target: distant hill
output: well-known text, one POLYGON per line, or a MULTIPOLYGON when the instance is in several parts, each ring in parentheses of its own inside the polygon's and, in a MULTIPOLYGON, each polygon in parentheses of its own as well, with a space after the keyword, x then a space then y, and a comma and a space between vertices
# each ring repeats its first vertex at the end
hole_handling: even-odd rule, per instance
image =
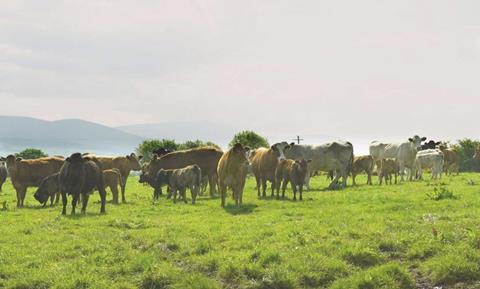
POLYGON ((181 122, 159 123, 139 124, 116 127, 116 128, 125 132, 138 135, 148 139, 174 139, 178 142, 183 142, 189 140, 193 140, 197 139, 214 142, 222 147, 227 147, 228 143, 238 131, 238 129, 223 124, 206 121, 199 121, 197 122, 181 122))
POLYGON ((124 154, 132 152, 134 149, 143 139, 142 137, 113 128, 95 123, 77 119, 68 119, 56 121, 47 121, 28 117, 6 116, 0 116, 0 155, 6 155, 12 153, 18 152, 28 147, 40 148, 50 155, 58 154, 63 155, 67 155, 74 152, 95 152, 99 154, 124 154))

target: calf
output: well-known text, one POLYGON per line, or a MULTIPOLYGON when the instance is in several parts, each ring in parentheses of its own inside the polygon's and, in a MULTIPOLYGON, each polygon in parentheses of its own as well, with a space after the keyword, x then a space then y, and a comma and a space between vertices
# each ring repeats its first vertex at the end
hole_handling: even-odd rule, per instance
POLYGON ((368 185, 372 185, 372 181, 371 178, 373 171, 374 165, 374 161, 372 156, 368 155, 364 156, 356 156, 353 161, 351 173, 352 175, 352 185, 356 185, 355 179, 358 174, 364 171, 366 172, 368 177, 367 182, 368 185))
POLYGON ((178 169, 168 170, 160 169, 157 173, 155 181, 155 188, 156 192, 161 192, 161 187, 164 185, 168 185, 170 191, 173 195, 173 202, 176 203, 177 191, 183 199, 186 204, 187 202, 185 192, 187 188, 190 190, 192 198, 192 204, 195 204, 196 198, 199 193, 201 185, 202 177, 201 170, 198 165, 191 165, 184 168, 178 169))
POLYGON ((443 152, 444 156, 444 171, 446 174, 450 174, 455 171, 458 176, 459 172, 459 156, 456 150, 449 148, 444 144, 443 144, 439 146, 439 149, 443 152))
POLYGON ((277 166, 275 174, 276 178, 275 184, 276 182, 277 199, 279 199, 280 182, 282 185, 282 198, 286 197, 285 196, 285 191, 288 183, 290 182, 292 187, 293 193, 293 200, 296 201, 297 187, 300 195, 298 199, 302 200, 303 190, 303 186, 305 182, 306 176, 308 172, 308 164, 312 160, 296 160, 286 159, 280 161, 277 166))
POLYGON ((117 169, 110 169, 106 170, 103 170, 104 188, 105 188, 109 187, 112 192, 112 202, 115 204, 119 204, 118 200, 119 192, 118 188, 121 184, 122 177, 120 171, 117 169))
POLYGON ((42 204, 46 206, 48 200, 50 197, 50 205, 52 206, 55 199, 55 204, 58 204, 60 196, 59 173, 55 173, 43 179, 40 185, 34 194, 34 198, 42 204))
POLYGON ((441 178, 444 164, 444 157, 443 152, 437 149, 429 149, 423 150, 418 152, 416 156, 415 163, 415 168, 417 172, 417 179, 422 179, 423 175, 423 169, 431 169, 432 179, 436 179, 441 178))
POLYGON ((391 186, 392 182, 392 173, 395 177, 395 184, 397 184, 397 177, 399 173, 400 169, 398 162, 393 158, 387 158, 380 160, 377 164, 378 169, 379 167, 379 184, 382 185, 382 181, 384 177, 385 179, 385 184, 391 183, 390 184, 391 186))
POLYGON ((240 143, 236 143, 233 147, 223 154, 218 163, 217 171, 218 175, 218 183, 221 194, 221 206, 225 208, 225 201, 227 192, 227 188, 231 188, 233 192, 233 197, 235 200, 236 207, 242 205, 243 199, 243 192, 249 165, 249 161, 247 155, 249 148, 247 147, 243 147, 240 143))

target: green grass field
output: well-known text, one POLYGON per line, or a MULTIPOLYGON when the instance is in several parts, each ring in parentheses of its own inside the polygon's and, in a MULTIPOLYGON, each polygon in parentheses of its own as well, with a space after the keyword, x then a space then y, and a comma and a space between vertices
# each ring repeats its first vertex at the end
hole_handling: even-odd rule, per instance
MULTIPOLYGON (((195 205, 179 203, 175 204, 163 197, 157 203, 152 203, 152 189, 137 183, 138 177, 130 177, 127 189, 127 204, 115 205, 107 203, 107 215, 99 215, 99 195, 95 193, 89 205, 86 216, 61 216, 61 206, 41 208, 33 197, 33 189, 29 190, 25 208, 15 209, 15 192, 8 181, 0 198, 0 288, 225 288, 431 288, 437 285, 446 288, 480 288, 480 174, 465 174, 445 178, 438 182, 423 181, 390 186, 371 186, 361 185, 340 191, 326 191, 327 182, 324 176, 313 178, 312 191, 304 193, 304 202, 291 202, 291 190, 287 191, 288 200, 257 199, 253 179, 249 178, 244 196, 244 207, 236 210, 230 197, 228 207, 221 209, 219 198, 200 197, 195 205)), ((367 177, 359 176, 357 182, 363 184, 367 177)))

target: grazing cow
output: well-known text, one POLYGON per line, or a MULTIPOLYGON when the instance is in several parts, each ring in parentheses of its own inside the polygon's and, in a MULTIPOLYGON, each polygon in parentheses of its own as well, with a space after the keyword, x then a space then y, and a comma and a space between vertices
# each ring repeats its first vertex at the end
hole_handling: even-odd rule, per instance
POLYGON ((11 179, 13 187, 15 188, 17 196, 17 207, 23 207, 26 193, 28 187, 38 187, 44 178, 58 172, 64 163, 64 159, 53 157, 49 157, 27 160, 23 160, 22 158, 18 158, 13 155, 9 155, 6 159, 7 169, 11 179))
POLYGON ((371 177, 373 172, 374 164, 373 157, 369 155, 365 156, 355 156, 354 159, 351 172, 352 176, 352 185, 356 185, 355 179, 357 175, 363 171, 367 173, 367 184, 372 185, 372 182, 371 177))
POLYGON ((126 202, 125 191, 127 180, 129 175, 131 171, 140 171, 142 168, 140 162, 143 156, 137 156, 133 153, 129 154, 131 155, 113 157, 109 156, 96 156, 92 154, 82 154, 85 156, 89 156, 94 157, 98 160, 101 170, 114 169, 119 169, 121 176, 121 184, 120 184, 122 196, 122 202, 126 202))
POLYGON ((221 195, 221 206, 225 208, 225 201, 227 190, 227 188, 231 188, 233 192, 233 198, 235 199, 235 203, 237 207, 243 204, 243 191, 245 184, 249 163, 249 161, 247 157, 248 147, 243 147, 239 142, 223 154, 218 163, 218 169, 217 167, 219 188, 221 195))
POLYGON ((386 159, 382 159, 377 163, 377 167, 379 172, 379 184, 382 185, 382 180, 385 179, 385 184, 391 183, 390 184, 391 186, 392 182, 392 173, 395 177, 395 184, 397 184, 397 177, 399 173, 399 165, 397 161, 393 158, 384 158, 386 159))
POLYGON ((429 140, 431 141, 425 142, 425 143, 421 145, 421 150, 434 149, 435 149, 442 143, 440 142, 436 142, 433 140, 429 140))
POLYGON ((250 154, 251 161, 252 171, 255 177, 257 187, 258 197, 260 197, 260 187, 262 190, 262 196, 266 198, 266 193, 267 181, 271 181, 271 196, 274 197, 274 191, 276 186, 275 181, 275 171, 277 167, 279 160, 285 159, 284 152, 290 146, 285 142, 273 144, 270 148, 259 148, 250 154))
POLYGON ((452 172, 456 172, 457 176, 459 173, 459 165, 460 159, 458 154, 456 150, 454 149, 448 148, 446 144, 440 144, 439 149, 443 152, 444 156, 444 172, 449 176, 452 172))
POLYGON ((348 173, 349 173, 352 167, 353 157, 353 147, 351 143, 347 142, 333 142, 317 146, 303 145, 298 145, 291 143, 289 148, 285 152, 286 157, 290 159, 310 159, 312 160, 309 166, 309 170, 306 176, 305 184, 308 190, 309 188, 310 172, 317 171, 322 171, 326 172, 335 171, 334 177, 329 186, 330 189, 337 188, 339 179, 342 176, 342 188, 346 187, 348 173))
POLYGON ((118 188, 121 184, 122 177, 120 171, 117 169, 108 169, 102 171, 104 183, 104 186, 105 190, 108 186, 109 187, 112 193, 112 202, 115 204, 119 204, 118 199, 119 193, 118 188))
POLYGON ((66 159, 60 170, 59 181, 62 194, 62 203, 63 205, 62 214, 66 215, 67 195, 72 195, 72 209, 71 214, 74 215, 76 206, 80 196, 82 197, 82 206, 81 213, 85 214, 89 196, 94 190, 98 190, 100 194, 101 202, 100 214, 105 213, 106 194, 102 172, 99 166, 101 162, 92 157, 83 156, 79 153, 75 153, 66 159))
POLYGON ((60 196, 59 173, 55 173, 43 179, 40 185, 36 191, 34 195, 35 199, 45 207, 49 198, 50 198, 50 205, 52 206, 55 199, 55 204, 58 204, 60 196))
POLYGON ((407 170, 407 178, 412 181, 413 177, 413 166, 415 159, 417 151, 421 150, 421 142, 426 140, 425 136, 421 138, 416 134, 413 138, 409 138, 408 141, 400 143, 393 143, 389 144, 376 141, 372 142, 369 147, 370 154, 374 159, 375 164, 380 160, 386 158, 394 158, 398 161, 400 168, 401 181, 404 181, 404 175, 407 170))
POLYGON ((176 203, 177 195, 177 191, 183 199, 186 204, 187 202, 185 194, 187 188, 190 190, 192 199, 192 204, 195 204, 196 198, 200 191, 202 177, 201 168, 197 165, 191 165, 184 168, 179 169, 167 170, 161 169, 157 172, 155 180, 155 195, 158 196, 161 192, 161 187, 164 185, 168 185, 170 191, 173 195, 173 202, 176 203))
POLYGON ((8 174, 8 172, 4 161, 0 161, 0 192, 2 192, 2 188, 7 178, 8 174))
POLYGON ((195 164, 199 166, 202 172, 202 175, 207 176, 209 180, 210 194, 212 196, 216 195, 217 172, 217 165, 223 153, 221 150, 213 147, 204 147, 200 148, 197 148, 169 153, 161 157, 154 156, 152 160, 144 168, 144 172, 147 172, 151 176, 155 176, 160 169, 176 169, 183 168, 187 166, 195 164))
POLYGON ((293 193, 293 200, 296 201, 297 188, 300 194, 299 199, 302 200, 303 198, 303 187, 308 171, 308 164, 312 160, 298 160, 284 159, 280 160, 277 166, 275 174, 276 178, 276 183, 277 199, 279 199, 280 184, 282 184, 282 198, 286 197, 285 196, 285 191, 288 184, 290 182, 292 187, 293 193))
POLYGON ((417 174, 417 179, 423 179, 423 169, 430 169, 432 174, 431 178, 436 179, 441 178, 444 164, 444 157, 443 152, 437 149, 428 149, 417 152, 414 166, 416 170, 417 174))

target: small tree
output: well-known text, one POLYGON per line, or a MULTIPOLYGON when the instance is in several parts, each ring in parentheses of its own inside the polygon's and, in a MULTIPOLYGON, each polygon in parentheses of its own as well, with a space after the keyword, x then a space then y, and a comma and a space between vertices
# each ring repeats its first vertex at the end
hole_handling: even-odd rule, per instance
POLYGON ((28 148, 14 155, 17 157, 20 157, 24 159, 36 159, 44 157, 45 157, 49 156, 41 150, 40 149, 32 148, 28 148))
POLYGON ((152 152, 157 149, 162 148, 163 148, 174 151, 178 149, 179 145, 173 140, 167 139, 164 139, 160 140, 146 140, 141 143, 136 150, 137 154, 142 155, 144 161, 150 161, 152 157, 152 152))
POLYGON ((255 149, 261 147, 269 147, 269 144, 266 138, 263 137, 252 131, 244 131, 237 133, 229 144, 230 147, 233 147, 236 143, 240 143, 244 146, 247 146, 251 148, 251 149, 255 149))
POLYGON ((473 159, 473 156, 477 147, 480 147, 480 141, 476 140, 468 139, 461 139, 453 147, 459 155, 460 161, 460 171, 480 171, 480 161, 473 159))
POLYGON ((197 139, 198 140, 192 141, 186 141, 186 142, 179 145, 178 149, 181 150, 196 148, 211 146, 214 147, 219 148, 219 146, 218 145, 214 143, 209 141, 205 142, 197 139))

